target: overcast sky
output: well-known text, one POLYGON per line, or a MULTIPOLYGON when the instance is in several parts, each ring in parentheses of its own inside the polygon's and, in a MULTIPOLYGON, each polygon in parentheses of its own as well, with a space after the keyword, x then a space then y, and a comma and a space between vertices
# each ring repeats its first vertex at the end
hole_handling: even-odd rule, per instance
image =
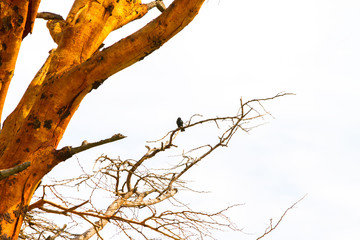
MULTIPOLYGON (((279 228, 266 239, 288 240, 319 240, 358 239, 360 222, 360 162, 360 118, 359 109, 360 49, 359 44, 360 2, 356 0, 305 0, 301 1, 277 0, 208 0, 204 5, 199 14, 189 26, 158 50, 140 62, 111 77, 98 89, 87 96, 72 120, 59 147, 67 145, 78 146, 84 139, 94 141, 108 137, 119 132, 126 135, 127 139, 78 155, 79 161, 88 161, 103 153, 124 158, 133 158, 145 152, 145 141, 157 139, 175 127, 176 118, 180 116, 185 120, 196 113, 211 117, 217 115, 229 115, 237 112, 240 96, 245 99, 269 97, 283 91, 297 94, 269 102, 266 107, 274 117, 267 120, 267 124, 253 130, 250 134, 240 133, 233 140, 228 148, 222 149, 205 161, 187 176, 195 188, 212 191, 206 195, 193 195, 192 199, 200 199, 193 206, 219 209, 229 204, 244 203, 244 205, 230 213, 233 221, 248 234, 238 233, 219 233, 219 239, 256 239, 265 229, 271 217, 276 221, 289 206, 306 194, 306 198, 287 214, 279 228)), ((46 58, 50 49, 56 46, 49 35, 43 20, 36 20, 34 32, 24 40, 15 74, 6 103, 5 115, 12 111, 31 80, 46 58)), ((159 13, 155 10, 143 20, 139 20, 113 33, 105 43, 109 45, 134 31, 159 13)), ((71 0, 57 1, 43 0, 39 10, 58 13, 65 17, 71 5, 71 0)), ((55 168, 52 174, 61 176, 76 160, 71 160, 55 168)), ((181 141, 191 141, 191 131, 183 133, 181 141)), ((164 1, 167 6, 172 1, 164 1)))

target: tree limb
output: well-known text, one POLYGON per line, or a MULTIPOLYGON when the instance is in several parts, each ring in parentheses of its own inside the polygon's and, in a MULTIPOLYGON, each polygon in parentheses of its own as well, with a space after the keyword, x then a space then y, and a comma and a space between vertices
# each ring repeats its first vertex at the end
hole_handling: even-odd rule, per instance
POLYGON ((288 208, 285 211, 274 226, 273 227, 272 220, 271 218, 270 221, 268 228, 265 230, 264 234, 257 238, 256 240, 262 239, 263 238, 278 227, 278 226, 288 212, 289 211, 293 209, 296 205, 306 197, 306 195, 305 195, 297 201, 288 208))
POLYGON ((94 82, 103 81, 107 78, 141 60, 162 46, 166 42, 188 25, 194 18, 205 0, 175 0, 161 15, 149 23, 141 29, 91 57, 85 62, 75 67, 63 76, 64 80, 68 83, 73 81, 70 79, 82 79, 86 76, 87 86, 91 86, 94 82))
POLYGON ((30 0, 29 3, 25 26, 22 38, 24 38, 29 34, 27 33, 32 33, 33 28, 35 20, 37 14, 36 14, 41 1, 42 0, 30 0))
POLYGON ((1 170, 0 171, 0 180, 4 179, 10 176, 18 173, 25 170, 26 169, 30 166, 30 162, 26 162, 21 164, 20 164, 12 168, 1 170))
POLYGON ((153 9, 151 8, 157 7, 157 8, 160 12, 164 12, 166 10, 166 6, 164 4, 162 0, 156 0, 147 4, 148 8, 149 9, 153 9))
POLYGON ((40 18, 46 20, 64 20, 62 16, 61 15, 49 12, 41 12, 37 13, 37 14, 36 18, 40 18))
MULTIPOLYGON (((44 186, 43 196, 38 201, 28 207, 29 211, 37 211, 45 213, 66 215, 71 218, 75 215, 80 217, 91 224, 88 230, 75 236, 75 239, 82 240, 88 239, 97 233, 100 239, 99 233, 109 221, 118 226, 121 232, 131 240, 130 231, 140 234, 143 239, 149 239, 142 229, 146 228, 165 237, 172 239, 189 239, 195 235, 200 239, 211 236, 211 229, 224 228, 238 230, 221 211, 214 214, 194 211, 174 197, 177 193, 177 189, 191 189, 186 186, 186 181, 179 179, 197 164, 218 149, 226 146, 239 129, 247 132, 259 125, 255 120, 262 121, 271 114, 263 107, 262 102, 289 94, 285 93, 268 98, 250 100, 244 102, 240 98, 240 107, 235 115, 202 119, 193 122, 191 117, 184 127, 190 128, 210 125, 214 133, 215 142, 209 139, 205 140, 209 143, 196 145, 178 155, 181 159, 172 166, 158 169, 150 169, 151 163, 147 164, 149 160, 154 159, 159 153, 172 149, 180 129, 179 128, 169 131, 163 138, 150 142, 156 146, 146 146, 147 150, 140 158, 123 160, 119 157, 115 160, 103 155, 96 159, 92 171, 88 172, 82 168, 83 174, 75 178, 58 181, 53 185, 44 186), (77 205, 67 201, 65 195, 56 190, 65 186, 79 189, 82 185, 94 189, 89 196, 84 198, 83 204, 77 205), (104 211, 97 209, 92 201, 95 191, 99 194, 106 194, 114 198, 113 202, 105 206, 104 211), (168 208, 164 211, 158 208, 159 203, 166 200, 175 207, 180 208, 180 212, 168 208), (55 198, 62 202, 61 205, 44 199, 46 187, 51 191, 45 195, 47 199, 55 198), (91 206, 83 206, 88 198, 91 206), (97 217, 97 221, 91 219, 97 217)), ((82 146, 75 148, 68 147, 64 151, 70 155, 75 151, 87 148, 90 144, 84 141, 82 146)), ((274 227, 271 222, 270 227, 266 229, 264 236, 276 228, 285 215, 295 204, 287 210, 274 227)), ((44 229, 41 223, 38 229, 44 229)))
POLYGON ((125 138, 127 137, 121 134, 116 134, 111 137, 106 139, 91 143, 90 143, 84 141, 81 146, 73 148, 72 147, 71 154, 73 155, 78 153, 89 149, 97 146, 112 142, 125 138))
MULTIPOLYGON (((118 210, 120 206, 129 207, 136 207, 150 205, 155 204, 162 201, 175 195, 177 191, 173 190, 174 191, 169 191, 167 195, 164 195, 159 198, 145 201, 142 201, 136 202, 125 200, 128 197, 130 197, 128 193, 126 197, 125 195, 125 199, 121 198, 117 199, 110 204, 107 209, 104 215, 107 216, 113 216, 118 210)), ((96 222, 92 227, 87 230, 82 234, 76 238, 72 239, 75 240, 85 240, 89 239, 94 235, 100 230, 104 228, 111 218, 109 219, 105 219, 103 218, 96 222)))
POLYGON ((95 142, 89 143, 85 140, 86 141, 83 141, 82 145, 78 147, 74 147, 68 146, 64 147, 61 149, 56 151, 55 154, 60 159, 63 161, 73 156, 73 155, 89 149, 95 147, 108 143, 116 141, 127 137, 123 135, 119 133, 120 134, 116 134, 109 138, 95 142))

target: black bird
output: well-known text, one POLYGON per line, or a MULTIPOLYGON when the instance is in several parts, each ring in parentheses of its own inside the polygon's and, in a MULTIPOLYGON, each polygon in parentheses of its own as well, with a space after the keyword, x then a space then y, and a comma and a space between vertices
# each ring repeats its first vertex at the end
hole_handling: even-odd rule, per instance
POLYGON ((179 128, 180 128, 182 132, 185 131, 184 127, 183 126, 183 122, 181 118, 179 116, 176 122, 176 123, 178 127, 179 128))

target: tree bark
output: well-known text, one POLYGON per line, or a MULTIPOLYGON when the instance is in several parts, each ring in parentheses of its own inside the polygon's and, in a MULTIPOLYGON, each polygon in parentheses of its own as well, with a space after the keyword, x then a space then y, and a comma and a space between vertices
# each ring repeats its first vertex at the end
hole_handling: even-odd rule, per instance
MULTIPOLYGON (((186 26, 197 14, 204 0, 176 0, 158 17, 137 32, 99 52, 98 48, 110 32, 146 14, 149 9, 148 4, 143 4, 139 1, 119 0, 76 0, 66 20, 49 20, 48 27, 58 47, 51 51, 48 58, 33 80, 16 108, 5 120, 0 136, 0 169, 7 169, 26 162, 32 163, 26 170, 0 181, 0 239, 17 239, 24 216, 36 187, 39 182, 52 168, 65 159, 58 154, 56 149, 72 116, 85 96, 113 74, 139 61, 160 47, 167 41, 186 26)), ((14 71, 15 64, 22 38, 30 32, 39 1, 27 1, 15 0, 10 2, 6 1, 0 3, 1 11, 0 42, 0 78, 1 82, 0 97, 0 114, 6 95, 7 89, 14 71)))
POLYGON ((0 119, 9 85, 13 75, 18 54, 22 40, 32 29, 38 7, 40 3, 40 0, 31 0, 27 1, 21 0, 6 0, 0 2, 0 74, 0 119))

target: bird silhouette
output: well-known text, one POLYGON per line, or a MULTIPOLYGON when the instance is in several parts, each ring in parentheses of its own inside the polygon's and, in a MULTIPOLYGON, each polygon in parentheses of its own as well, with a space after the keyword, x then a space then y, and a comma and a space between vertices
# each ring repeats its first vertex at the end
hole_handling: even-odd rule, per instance
POLYGON ((183 122, 181 118, 179 116, 176 122, 176 123, 178 127, 179 128, 180 128, 182 132, 185 131, 184 127, 183 126, 183 122))

